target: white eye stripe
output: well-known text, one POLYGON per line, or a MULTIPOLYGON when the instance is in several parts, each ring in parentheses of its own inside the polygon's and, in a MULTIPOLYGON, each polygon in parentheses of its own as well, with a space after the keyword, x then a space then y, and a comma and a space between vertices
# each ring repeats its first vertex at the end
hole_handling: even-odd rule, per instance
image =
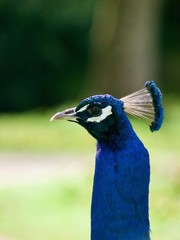
POLYGON ((88 122, 97 122, 98 123, 105 119, 110 115, 113 114, 112 111, 112 107, 111 106, 107 106, 107 107, 102 109, 102 114, 100 116, 88 118, 87 121, 88 122))
POLYGON ((77 112, 82 112, 86 110, 88 108, 89 104, 86 105, 78 110, 77 112))

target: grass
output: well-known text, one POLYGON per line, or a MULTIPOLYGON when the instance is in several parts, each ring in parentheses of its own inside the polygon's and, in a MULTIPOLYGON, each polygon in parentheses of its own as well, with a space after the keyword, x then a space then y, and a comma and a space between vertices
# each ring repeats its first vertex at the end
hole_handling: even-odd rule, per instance
POLYGON ((92 143, 95 142, 86 132, 77 125, 69 122, 63 121, 50 122, 49 120, 53 113, 49 112, 47 113, 35 113, 13 114, 5 114, 0 116, 0 151, 21 151, 50 152, 85 151, 89 151, 90 147, 92 150, 92 143))
MULTIPOLYGON (((61 239, 72 240, 82 240, 89 239, 90 219, 90 206, 92 182, 92 170, 87 168, 81 176, 68 176, 60 180, 28 185, 17 185, 6 187, 0 187, 0 235, 7 236, 13 240, 57 240, 61 239)), ((152 240, 167 240, 171 239, 176 240, 180 240, 180 183, 179 179, 180 173, 180 143, 179 139, 180 133, 180 126, 179 121, 180 117, 179 102, 173 101, 172 105, 164 103, 166 111, 164 124, 160 132, 151 134, 146 124, 132 119, 134 128, 150 152, 151 158, 151 174, 150 197, 150 213, 152 236, 152 240)), ((69 152, 87 155, 95 151, 95 142, 84 129, 75 124, 64 122, 54 122, 50 123, 49 120, 54 111, 43 113, 9 114, 0 116, 0 151, 32 152, 65 153, 69 152)))
POLYGON ((1 189, 0 192, 1 196, 0 201, 0 231, 2 235, 7 236, 11 239, 41 240, 58 239, 80 239, 78 240, 88 239, 89 231, 89 208, 90 202, 86 200, 91 198, 89 192, 85 186, 89 185, 89 181, 86 177, 78 179, 73 179, 73 182, 64 181, 58 182, 51 182, 47 184, 34 185, 30 186, 21 186, 14 188, 1 189))

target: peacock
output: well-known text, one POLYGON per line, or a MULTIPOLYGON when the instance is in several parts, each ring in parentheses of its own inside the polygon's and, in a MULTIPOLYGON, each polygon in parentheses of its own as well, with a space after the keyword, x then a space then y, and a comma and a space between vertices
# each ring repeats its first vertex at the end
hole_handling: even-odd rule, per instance
POLYGON ((150 168, 149 155, 147 150, 134 131, 130 122, 126 114, 127 113, 145 121, 149 126, 152 132, 160 129, 163 121, 164 111, 162 104, 162 95, 160 90, 153 81, 148 81, 142 89, 120 99, 118 99, 108 94, 92 96, 81 101, 77 107, 65 110, 65 111, 56 113, 51 119, 51 121, 55 119, 65 119, 72 122, 75 122, 84 127, 97 141, 97 145, 95 169, 92 195, 91 212, 91 240, 150 240, 150 234, 149 209, 148 205, 150 174, 150 168))

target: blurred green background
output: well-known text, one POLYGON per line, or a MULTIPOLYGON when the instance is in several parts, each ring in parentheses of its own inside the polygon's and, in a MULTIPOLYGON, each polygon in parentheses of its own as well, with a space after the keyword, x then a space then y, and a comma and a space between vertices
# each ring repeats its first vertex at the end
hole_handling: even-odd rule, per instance
POLYGON ((147 80, 153 79, 160 87, 164 96, 163 102, 165 109, 164 125, 160 131, 152 134, 143 122, 131 119, 134 129, 150 152, 151 158, 150 214, 152 236, 152 240, 180 240, 180 234, 180 133, 180 98, 179 94, 180 86, 180 2, 176 0, 143 0, 139 1, 127 0, 51 0, 0 0, 0 79, 1 85, 0 110, 0 240, 46 240, 53 239, 80 240, 89 239, 90 231, 90 205, 94 166, 95 140, 83 129, 75 124, 67 122, 49 122, 50 117, 57 111, 70 107, 76 106, 81 99, 92 94, 109 93, 119 98, 141 88, 147 80))

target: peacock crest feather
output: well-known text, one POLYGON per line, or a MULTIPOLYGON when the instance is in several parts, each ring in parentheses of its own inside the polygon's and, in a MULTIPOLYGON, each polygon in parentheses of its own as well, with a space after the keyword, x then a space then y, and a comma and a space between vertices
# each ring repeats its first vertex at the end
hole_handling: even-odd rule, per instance
POLYGON ((149 125, 152 132, 160 129, 161 126, 163 121, 164 111, 162 105, 162 94, 159 88, 157 88, 157 87, 153 81, 149 81, 145 83, 145 87, 129 95, 122 98, 120 99, 123 101, 124 105, 124 111, 129 114, 135 117, 143 120, 149 125))

